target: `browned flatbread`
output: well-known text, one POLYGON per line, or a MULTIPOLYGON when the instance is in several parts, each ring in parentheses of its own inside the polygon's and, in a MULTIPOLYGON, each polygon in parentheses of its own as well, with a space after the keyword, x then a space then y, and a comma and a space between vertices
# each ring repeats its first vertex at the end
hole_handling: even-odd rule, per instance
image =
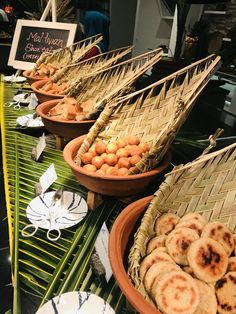
POLYGON ((191 243, 198 239, 199 239, 199 237, 196 231, 192 229, 183 227, 183 228, 174 229, 167 237, 166 241, 166 245, 168 252, 173 259, 177 264, 184 265, 188 265, 187 252, 189 247, 191 243))
POLYGON ((193 314, 195 311, 199 303, 199 293, 197 285, 194 280, 191 276, 182 271, 173 271, 163 274, 158 280, 154 282, 152 290, 152 294, 157 305, 160 310, 167 314, 193 314))
POLYGON ((167 237, 166 235, 159 235, 161 236, 157 236, 153 238, 148 242, 147 249, 147 254, 149 254, 155 249, 160 247, 164 247, 165 246, 165 242, 167 237))
POLYGON ((234 257, 229 257, 227 272, 236 272, 236 256, 232 256, 234 257))
POLYGON ((234 254, 236 257, 236 234, 233 235, 234 239, 234 254))
POLYGON ((202 233, 202 237, 207 238, 211 238, 220 243, 226 251, 228 255, 230 255, 234 249, 234 242, 233 235, 227 226, 220 222, 209 222, 204 228, 202 233))
POLYGON ((158 262, 163 262, 165 261, 174 263, 173 259, 166 253, 161 251, 157 248, 144 258, 140 265, 140 279, 143 280, 144 276, 149 268, 154 264, 158 262))
POLYGON ((169 272, 173 270, 177 270, 181 271, 181 268, 176 264, 172 262, 159 262, 155 264, 154 264, 149 268, 144 277, 144 279, 143 281, 145 289, 150 293, 151 293, 152 286, 156 278, 165 272, 169 272))
POLYGON ((181 216, 180 222, 190 220, 195 220, 199 221, 202 225, 205 225, 207 222, 204 217, 200 214, 199 213, 195 213, 191 212, 192 213, 185 214, 182 218, 181 216))
POLYGON ((221 314, 236 314, 236 272, 228 272, 223 278, 218 281, 217 282, 215 286, 216 295, 218 303, 218 313, 221 314))
POLYGON ((216 314, 217 312, 217 302, 215 292, 209 285, 200 280, 196 279, 194 279, 198 287, 199 292, 200 296, 200 301, 198 306, 194 314, 216 314))
POLYGON ((186 227, 184 228, 189 228, 195 230, 198 234, 200 236, 202 232, 204 226, 200 221, 193 219, 192 220, 188 220, 180 222, 176 225, 176 229, 179 228, 186 227))
POLYGON ((200 238, 191 244, 188 251, 187 256, 189 264, 197 278, 198 278, 205 282, 209 283, 214 282, 220 279, 225 273, 227 268, 228 262, 228 256, 221 244, 212 239, 208 238, 200 238))
POLYGON ((159 218, 158 218, 155 224, 155 229, 156 235, 161 235, 170 233, 175 227, 178 223, 180 219, 181 218, 177 215, 172 213, 168 213, 163 215, 159 218))

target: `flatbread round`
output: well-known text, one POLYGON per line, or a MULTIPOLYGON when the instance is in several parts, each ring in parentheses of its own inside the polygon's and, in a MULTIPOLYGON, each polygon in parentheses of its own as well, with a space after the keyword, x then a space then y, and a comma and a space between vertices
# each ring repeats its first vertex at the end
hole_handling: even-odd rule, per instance
POLYGON ((190 219, 192 220, 188 220, 180 222, 176 225, 176 229, 179 228, 186 227, 184 228, 189 228, 194 230, 199 234, 197 235, 201 235, 204 225, 199 221, 194 219, 190 219))
POLYGON ((234 257, 229 257, 228 264, 227 272, 236 272, 236 256, 232 256, 234 257))
POLYGON ((154 283, 152 291, 153 296, 156 303, 158 307, 162 311, 167 314, 193 314, 195 311, 199 303, 199 292, 196 284, 193 278, 189 275, 181 271, 173 271, 166 273, 160 277, 158 281, 154 283))
POLYGON ((144 258, 140 265, 140 279, 143 280, 144 276, 149 268, 154 264, 158 262, 163 262, 165 261, 174 263, 173 259, 166 253, 161 251, 157 248, 144 258))
POLYGON ((153 238, 148 242, 147 249, 147 254, 149 254, 155 249, 160 247, 164 247, 165 246, 165 242, 167 237, 166 235, 159 235, 161 236, 157 236, 153 238))
POLYGON ((207 284, 200 280, 196 279, 194 279, 197 285, 199 291, 200 297, 200 301, 196 310, 194 313, 195 314, 216 314, 217 312, 217 302, 215 293, 213 289, 207 284))
POLYGON ((220 222, 209 222, 204 228, 202 233, 202 237, 207 238, 211 238, 220 243, 223 247, 229 256, 231 254, 234 249, 234 240, 233 235, 227 226, 220 222))
POLYGON ((182 269, 182 270, 193 277, 195 277, 195 275, 191 267, 189 266, 184 266, 182 269))
POLYGON ((195 220, 199 221, 202 225, 204 225, 208 222, 206 220, 201 214, 197 213, 191 213, 193 212, 185 214, 182 218, 181 216, 180 222, 190 220, 195 220))
POLYGON ((234 254, 236 257, 236 234, 233 235, 234 239, 234 254))
POLYGON ((155 224, 155 229, 156 235, 161 235, 170 233, 175 227, 178 223, 180 219, 181 218, 177 215, 172 213, 168 213, 163 215, 159 218, 158 218, 155 224))
POLYGON ((217 282, 215 286, 216 295, 218 303, 218 313, 223 314, 235 314, 236 312, 236 272, 228 272, 223 278, 218 281, 217 282))
POLYGON ((149 268, 144 277, 144 279, 143 281, 145 289, 150 293, 151 293, 152 286, 156 278, 162 274, 164 272, 169 272, 174 270, 178 270, 181 271, 181 269, 177 264, 170 262, 159 262, 155 264, 154 264, 149 268))
POLYGON ((199 237, 197 233, 197 232, 192 229, 183 227, 183 228, 174 229, 167 237, 166 241, 166 245, 168 252, 173 259, 177 264, 184 265, 188 265, 187 252, 189 247, 191 243, 200 238, 199 237))
POLYGON ((198 278, 205 282, 209 283, 214 282, 220 279, 225 273, 227 268, 228 262, 228 258, 227 254, 221 244, 212 239, 208 238, 200 238, 191 244, 188 251, 187 256, 189 264, 197 278, 198 278))

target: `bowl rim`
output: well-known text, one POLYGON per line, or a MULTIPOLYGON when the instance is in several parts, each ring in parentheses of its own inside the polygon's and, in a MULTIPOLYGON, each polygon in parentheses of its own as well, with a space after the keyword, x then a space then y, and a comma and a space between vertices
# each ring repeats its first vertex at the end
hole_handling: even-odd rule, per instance
POLYGON ((44 86, 43 85, 43 84, 50 81, 50 79, 39 79, 41 80, 36 80, 32 85, 31 83, 31 87, 35 93, 39 93, 37 94, 53 97, 59 99, 60 99, 66 96, 65 94, 60 95, 58 94, 53 94, 42 91, 39 91, 38 87, 44 86), (40 85, 38 86, 35 85, 40 85))
POLYGON ((160 163, 158 167, 152 170, 142 173, 125 176, 103 175, 92 172, 91 173, 83 169, 83 167, 76 165, 72 158, 71 154, 69 154, 70 151, 74 145, 79 145, 78 141, 82 143, 83 137, 84 139, 86 135, 82 135, 82 136, 76 138, 70 141, 65 147, 63 151, 63 156, 65 160, 71 168, 73 170, 89 177, 92 178, 99 180, 116 181, 131 181, 135 180, 140 179, 140 180, 147 177, 154 176, 166 169, 167 167, 170 163, 171 159, 171 155, 170 151, 167 151, 167 152, 160 163))
POLYGON ((81 121, 69 120, 56 120, 55 118, 47 116, 43 111, 44 108, 51 104, 55 103, 55 105, 62 99, 58 98, 56 99, 49 100, 40 104, 36 107, 36 111, 42 118, 50 121, 53 122, 64 124, 70 124, 79 125, 84 124, 93 123, 96 121, 94 120, 85 120, 81 121))
POLYGON ((129 217, 139 209, 139 205, 143 204, 143 210, 140 215, 144 212, 146 207, 150 203, 154 196, 152 195, 140 199, 130 204, 124 208, 115 220, 112 226, 109 237, 108 252, 110 262, 113 274, 119 286, 126 297, 130 303, 134 306, 136 310, 138 309, 139 313, 147 314, 147 309, 142 311, 141 309, 148 306, 148 314, 161 314, 161 312, 146 301, 139 291, 134 287, 124 267, 123 258, 120 253, 121 248, 120 237, 124 232, 124 225, 123 221, 129 217), (118 234, 118 239, 116 238, 118 234))

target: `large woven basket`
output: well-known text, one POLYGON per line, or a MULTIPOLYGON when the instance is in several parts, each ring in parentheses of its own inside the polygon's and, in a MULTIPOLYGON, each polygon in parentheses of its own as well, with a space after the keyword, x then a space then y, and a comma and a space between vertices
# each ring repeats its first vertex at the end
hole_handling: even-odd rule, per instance
POLYGON ((142 219, 140 227, 135 235, 134 242, 129 255, 129 274, 136 289, 148 300, 148 296, 139 276, 140 263, 142 259, 146 254, 146 249, 148 241, 154 236, 154 226, 156 219, 164 213, 169 212, 176 213, 181 217, 190 212, 197 212, 203 215, 207 221, 220 221, 227 225, 232 232, 236 232, 236 143, 218 151, 201 156, 192 162, 181 166, 175 167, 172 172, 166 175, 166 179, 161 185, 155 194, 142 219))
POLYGON ((52 82, 59 84, 70 81, 72 83, 78 82, 86 76, 99 71, 108 67, 116 63, 120 59, 132 51, 133 46, 127 46, 104 53, 83 61, 73 64, 67 66, 59 70, 51 79, 52 82))
POLYGON ((66 94, 75 98, 79 104, 91 99, 93 105, 92 110, 84 116, 82 120, 94 119, 98 114, 111 99, 118 95, 120 96, 128 92, 132 89, 132 85, 140 75, 144 73, 149 68, 160 60, 162 55, 162 49, 156 49, 156 50, 149 52, 125 61, 111 67, 89 75, 83 79, 73 84, 66 94))
POLYGON ((37 61, 32 72, 35 72, 42 63, 46 63, 45 64, 49 63, 53 65, 57 68, 61 68, 67 66, 67 65, 76 63, 85 56, 86 53, 94 46, 101 41, 103 37, 100 35, 96 35, 91 37, 90 37, 75 43, 69 46, 55 50, 51 53, 47 52, 43 53, 37 61))
POLYGON ((77 154, 76 163, 80 165, 82 156, 95 141, 102 139, 107 142, 114 141, 132 135, 138 136, 142 142, 149 143, 150 149, 136 165, 132 173, 135 174, 145 172, 155 168, 166 152, 181 126, 187 117, 196 99, 207 83, 209 79, 216 69, 220 62, 220 58, 213 55, 188 66, 158 82, 153 84, 142 90, 123 97, 108 104, 102 112, 94 125, 90 130, 79 150, 77 154))

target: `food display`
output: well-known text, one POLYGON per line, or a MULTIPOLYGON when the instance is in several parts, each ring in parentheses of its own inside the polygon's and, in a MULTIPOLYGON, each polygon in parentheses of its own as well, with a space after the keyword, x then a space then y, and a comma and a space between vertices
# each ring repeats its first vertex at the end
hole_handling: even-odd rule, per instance
POLYGON ((63 82, 60 84, 55 83, 51 81, 49 82, 38 89, 40 93, 41 92, 49 92, 50 94, 57 95, 62 95, 64 94, 66 89, 69 88, 70 84, 69 82, 63 82))
POLYGON ((142 143, 137 136, 132 136, 115 141, 106 143, 106 142, 101 140, 97 142, 89 148, 88 152, 84 153, 81 158, 82 162, 81 166, 89 172, 95 172, 102 175, 125 176, 131 174, 134 166, 140 161, 145 153, 149 151, 149 145, 146 143, 142 143))
POLYGON ((236 263, 234 235, 226 225, 221 222, 216 221, 207 223, 203 216, 198 213, 189 213, 181 217, 173 213, 165 213, 156 220, 154 229, 156 234, 149 241, 147 245, 146 254, 140 264, 139 275, 145 289, 148 294, 151 303, 157 307, 163 314, 175 314, 179 313, 188 314, 213 314, 236 313, 236 263))

